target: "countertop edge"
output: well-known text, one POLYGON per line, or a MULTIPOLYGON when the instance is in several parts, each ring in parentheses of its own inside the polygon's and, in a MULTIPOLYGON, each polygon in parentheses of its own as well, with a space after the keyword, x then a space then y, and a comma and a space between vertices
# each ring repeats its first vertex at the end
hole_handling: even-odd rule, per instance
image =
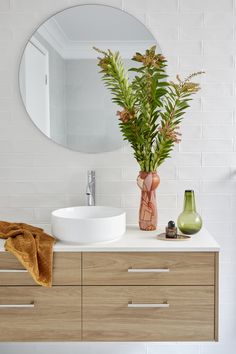
MULTIPOLYGON (((60 252, 133 252, 220 252, 220 247, 212 235, 204 228, 198 233, 192 236, 190 240, 172 241, 161 240, 157 239, 157 235, 162 230, 156 231, 140 231, 137 226, 127 226, 127 231, 120 239, 112 242, 106 243, 89 244, 69 243, 58 241, 56 243, 53 250, 55 253, 60 252)), ((5 252, 4 245, 5 240, 0 238, 0 252, 5 252)))

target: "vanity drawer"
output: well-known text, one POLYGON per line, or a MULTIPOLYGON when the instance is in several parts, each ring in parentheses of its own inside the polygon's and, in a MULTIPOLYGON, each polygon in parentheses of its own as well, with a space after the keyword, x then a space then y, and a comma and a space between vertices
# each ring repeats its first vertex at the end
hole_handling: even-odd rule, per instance
MULTIPOLYGON (((81 285, 81 253, 77 252, 71 253, 55 252, 53 256, 53 285, 81 285)), ((7 252, 0 252, 0 285, 36 285, 36 284, 29 274, 15 257, 11 254, 7 252)))
POLYGON ((0 287, 0 341, 69 341, 81 341, 81 287, 59 286, 48 289, 46 288, 31 286, 24 287, 18 286, 0 287))
POLYGON ((197 252, 164 252, 156 253, 130 252, 120 252, 92 253, 82 253, 82 281, 84 285, 214 285, 215 252, 210 252, 199 253, 197 252))
POLYGON ((214 328, 214 286, 83 286, 83 302, 82 306, 83 316, 83 332, 82 339, 85 341, 191 341, 211 341, 215 339, 214 328))

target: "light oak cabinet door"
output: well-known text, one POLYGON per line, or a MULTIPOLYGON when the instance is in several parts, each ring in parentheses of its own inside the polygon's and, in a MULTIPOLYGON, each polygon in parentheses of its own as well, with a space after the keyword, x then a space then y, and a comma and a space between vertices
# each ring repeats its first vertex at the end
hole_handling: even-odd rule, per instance
POLYGON ((83 286, 83 302, 82 306, 83 320, 83 334, 82 339, 85 341, 213 341, 215 336, 214 329, 214 286, 83 286))
MULTIPOLYGON (((77 252, 55 252, 53 258, 54 256, 53 265, 53 285, 81 285, 81 253, 77 252)), ((8 252, 0 252, 0 286, 5 285, 37 285, 29 274, 20 263, 13 255, 8 252)))
POLYGON ((45 288, 34 286, 21 287, 21 286, 0 287, 0 341, 81 341, 81 287, 64 286, 60 286, 49 288, 45 288))
POLYGON ((211 252, 137 252, 124 252, 88 253, 86 252, 82 254, 83 281, 83 285, 214 285, 215 279, 215 253, 211 252))

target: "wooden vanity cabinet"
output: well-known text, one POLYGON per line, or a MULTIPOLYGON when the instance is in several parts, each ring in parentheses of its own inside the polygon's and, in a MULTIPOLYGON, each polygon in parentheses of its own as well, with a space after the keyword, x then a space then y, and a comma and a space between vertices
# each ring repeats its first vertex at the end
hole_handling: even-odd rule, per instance
POLYGON ((81 341, 81 252, 69 253, 59 252, 54 254, 54 267, 53 286, 50 288, 46 288, 36 285, 28 273, 21 265, 14 256, 7 252, 0 252, 0 341, 81 341))
POLYGON ((215 253, 211 252, 156 252, 103 252, 85 252, 82 256, 82 267, 83 285, 214 285, 215 259, 215 253))
POLYGON ((212 252, 124 252, 94 253, 84 252, 82 256, 82 271, 83 293, 82 309, 83 317, 83 331, 82 338, 86 341, 213 341, 218 339, 217 327, 218 289, 218 253, 212 252))
POLYGON ((5 286, 0 288, 0 341, 81 341, 81 286, 55 286, 49 289, 38 286, 5 286))
MULTIPOLYGON (((81 285, 81 252, 55 252, 53 256, 53 285, 81 285)), ((5 285, 36 285, 34 281, 30 275, 13 255, 8 252, 0 252, 0 286, 5 285)))
POLYGON ((218 252, 62 252, 54 252, 54 274, 53 287, 48 289, 37 286, 15 258, 7 252, 0 252, 0 341, 160 341, 218 341, 218 252))
POLYGON ((83 340, 88 341, 197 341, 214 340, 214 287, 210 286, 83 286, 83 340))

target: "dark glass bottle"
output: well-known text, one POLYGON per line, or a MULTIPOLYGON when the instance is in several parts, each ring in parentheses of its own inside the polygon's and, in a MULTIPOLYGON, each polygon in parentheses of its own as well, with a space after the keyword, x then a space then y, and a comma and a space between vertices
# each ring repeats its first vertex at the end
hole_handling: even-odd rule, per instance
POLYGON ((183 233, 189 235, 195 234, 195 233, 199 232, 202 226, 202 221, 201 216, 197 213, 196 208, 194 192, 193 190, 185 190, 184 203, 184 208, 183 212, 179 215, 177 222, 179 230, 183 233))

